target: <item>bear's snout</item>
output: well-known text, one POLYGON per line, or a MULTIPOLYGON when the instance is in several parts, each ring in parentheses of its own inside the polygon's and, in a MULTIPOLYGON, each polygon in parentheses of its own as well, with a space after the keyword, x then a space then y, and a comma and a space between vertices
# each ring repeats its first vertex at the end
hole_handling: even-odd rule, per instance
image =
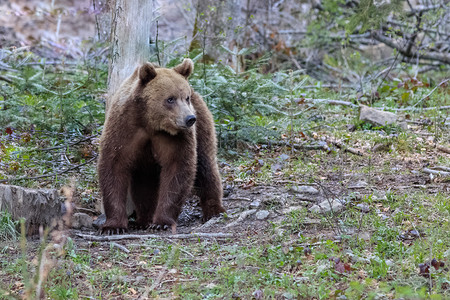
POLYGON ((191 127, 196 121, 196 117, 194 115, 190 115, 186 117, 185 122, 185 123, 187 127, 191 127))

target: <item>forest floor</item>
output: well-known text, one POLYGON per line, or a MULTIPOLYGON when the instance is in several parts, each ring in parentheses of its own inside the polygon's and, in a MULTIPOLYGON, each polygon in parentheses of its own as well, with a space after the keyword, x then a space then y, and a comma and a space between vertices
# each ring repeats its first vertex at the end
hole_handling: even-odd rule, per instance
MULTIPOLYGON (((228 213, 201 224, 201 212, 194 197, 188 200, 179 219, 176 236, 166 232, 133 231, 121 236, 96 236, 94 230, 56 230, 44 241, 33 239, 4 242, 0 248, 0 290, 5 293, 0 299, 23 297, 40 291, 49 299, 138 299, 161 298, 196 299, 226 298, 241 299, 349 299, 370 298, 374 299, 423 298, 443 299, 450 297, 450 177, 427 173, 429 169, 444 170, 450 166, 450 155, 445 147, 438 149, 434 140, 437 135, 448 148, 448 131, 434 131, 432 116, 423 113, 413 117, 408 130, 390 134, 375 130, 352 130, 344 116, 355 115, 349 108, 326 107, 320 112, 327 121, 335 124, 332 130, 326 128, 311 134, 308 143, 322 145, 320 149, 293 148, 288 145, 301 144, 302 135, 296 138, 285 136, 285 146, 238 144, 239 156, 221 149, 219 161, 225 189, 224 205, 228 213), (345 151, 346 147, 359 150, 360 155, 345 151), (129 239, 129 234, 139 234, 144 238, 129 239)), ((80 168, 75 175, 77 181, 88 181, 95 186, 95 166, 94 162, 80 168)), ((75 205, 96 211, 94 204, 82 201, 91 190, 77 186, 75 205)), ((77 146, 85 147, 98 142, 89 140, 77 146)))

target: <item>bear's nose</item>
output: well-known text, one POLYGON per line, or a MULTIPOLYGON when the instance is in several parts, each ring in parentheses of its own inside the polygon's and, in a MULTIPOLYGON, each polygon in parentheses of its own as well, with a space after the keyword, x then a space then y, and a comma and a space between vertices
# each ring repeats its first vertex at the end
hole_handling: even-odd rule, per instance
POLYGON ((191 127, 196 121, 196 117, 194 115, 190 115, 186 117, 185 122, 185 123, 187 127, 191 127))

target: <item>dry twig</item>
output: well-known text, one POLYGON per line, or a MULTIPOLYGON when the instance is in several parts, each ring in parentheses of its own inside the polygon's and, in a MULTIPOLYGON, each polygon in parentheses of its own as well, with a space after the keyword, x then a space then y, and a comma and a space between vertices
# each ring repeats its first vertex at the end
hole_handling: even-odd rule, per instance
POLYGON ((421 111, 426 110, 424 111, 431 110, 446 110, 450 109, 450 106, 438 106, 440 107, 435 107, 419 108, 415 107, 397 108, 389 108, 395 111, 421 111))
POLYGON ((252 202, 253 200, 249 198, 243 197, 228 197, 230 198, 225 198, 229 201, 243 201, 252 202))
POLYGON ((430 96, 436 89, 450 80, 450 79, 445 79, 447 80, 444 80, 433 88, 428 94, 423 97, 412 106, 412 108, 416 107, 418 104, 430 96))
POLYGON ((113 247, 115 247, 121 250, 126 253, 130 253, 130 250, 126 248, 126 247, 115 242, 112 242, 111 245, 113 247))
POLYGON ((204 238, 229 238, 234 236, 230 233, 218 233, 202 233, 180 234, 167 235, 149 234, 145 234, 141 235, 137 234, 115 235, 109 236, 102 236, 92 235, 77 233, 76 235, 81 238, 92 241, 114 241, 123 240, 146 239, 159 239, 163 238, 172 239, 181 239, 204 238))
POLYGON ((327 142, 332 144, 341 149, 342 149, 347 152, 360 156, 364 156, 364 153, 360 150, 354 148, 348 147, 341 143, 337 141, 329 140, 327 140, 327 142))
POLYGON ((436 166, 432 168, 436 170, 446 171, 450 172, 450 167, 440 166, 436 166))
POLYGON ((434 170, 428 168, 424 168, 422 171, 425 173, 429 174, 438 175, 446 176, 450 176, 450 172, 434 170))
POLYGON ((64 145, 51 147, 39 149, 31 149, 30 151, 36 150, 39 151, 46 151, 58 149, 65 148, 76 145, 78 144, 86 141, 89 140, 98 136, 98 134, 96 134, 91 136, 90 136, 86 138, 82 139, 72 143, 64 145))
POLYGON ((30 177, 25 176, 21 177, 12 178, 0 180, 0 183, 19 180, 27 180, 43 178, 57 176, 68 172, 81 167, 88 164, 97 158, 97 156, 94 156, 94 157, 84 163, 74 166, 62 171, 49 174, 41 175, 30 177))
POLYGON ((438 145, 435 147, 439 150, 448 154, 450 154, 450 148, 445 147, 440 145, 438 145))
POLYGON ((359 106, 355 104, 347 101, 338 100, 328 99, 318 99, 306 98, 302 99, 301 98, 296 100, 300 101, 304 100, 306 102, 310 102, 316 104, 322 103, 332 105, 338 105, 354 107, 355 108, 359 106))
POLYGON ((251 209, 246 211, 245 211, 241 213, 237 220, 233 222, 226 225, 225 227, 231 227, 236 225, 241 222, 246 218, 252 214, 256 213, 257 210, 255 209, 251 209))
POLYGON ((12 80, 4 76, 0 75, 0 80, 2 80, 8 83, 12 84, 14 82, 12 80))

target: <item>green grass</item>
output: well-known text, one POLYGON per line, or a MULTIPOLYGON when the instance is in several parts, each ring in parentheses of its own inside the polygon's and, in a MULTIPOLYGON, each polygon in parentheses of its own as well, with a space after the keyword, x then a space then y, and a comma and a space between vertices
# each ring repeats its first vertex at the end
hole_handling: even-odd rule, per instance
POLYGON ((17 240, 19 235, 17 230, 18 224, 18 222, 14 221, 10 213, 9 214, 6 210, 4 211, 0 211, 0 241, 12 241, 17 240))

